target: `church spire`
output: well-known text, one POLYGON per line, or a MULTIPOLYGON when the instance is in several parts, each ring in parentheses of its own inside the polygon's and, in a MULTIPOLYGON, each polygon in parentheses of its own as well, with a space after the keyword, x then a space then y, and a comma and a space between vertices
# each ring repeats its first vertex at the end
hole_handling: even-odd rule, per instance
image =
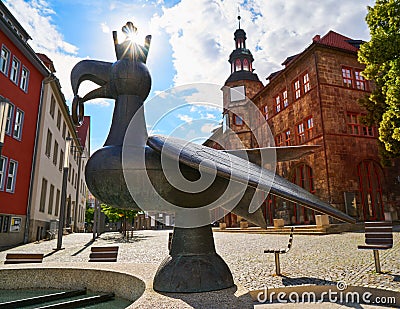
POLYGON ((250 51, 246 47, 246 33, 241 27, 241 21, 240 10, 238 7, 238 28, 234 33, 235 48, 229 57, 229 61, 231 65, 231 74, 227 81, 242 80, 254 80, 259 81, 257 75, 253 73, 253 66, 252 66, 254 59, 250 51))
POLYGON ((238 28, 239 30, 240 28, 240 22, 241 18, 240 13, 240 7, 238 7, 238 15, 237 20, 238 18, 238 25, 239 23, 238 28))

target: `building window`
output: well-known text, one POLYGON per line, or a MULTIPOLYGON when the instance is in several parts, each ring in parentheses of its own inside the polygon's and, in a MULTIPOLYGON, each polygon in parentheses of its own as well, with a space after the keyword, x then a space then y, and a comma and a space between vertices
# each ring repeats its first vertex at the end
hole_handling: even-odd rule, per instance
POLYGON ((342 72, 343 82, 346 87, 352 88, 352 78, 351 69, 347 68, 343 67, 345 68, 342 68, 342 72))
POLYGON ((7 158, 3 156, 1 156, 0 159, 0 191, 3 191, 4 189, 4 182, 6 169, 7 163, 7 158))
POLYGON ((242 70, 241 63, 240 59, 236 59, 235 62, 235 71, 239 71, 242 70))
POLYGON ((275 109, 276 113, 279 113, 281 110, 281 102, 280 97, 279 95, 275 97, 275 109))
POLYGON ((40 199, 39 211, 42 212, 46 211, 45 210, 46 199, 47 193, 47 185, 48 183, 46 179, 44 177, 42 180, 41 194, 40 199))
POLYGON ((368 90, 368 86, 367 82, 361 74, 362 70, 358 69, 355 69, 347 67, 342 67, 342 75, 344 86, 345 86, 349 88, 353 88, 366 91, 368 90))
POLYGON ((49 112, 53 119, 54 119, 55 111, 56 102, 54 96, 52 95, 51 97, 50 108, 49 112))
POLYGON ((278 147, 283 146, 283 139, 282 134, 278 134, 275 138, 275 146, 278 147))
POLYGON ((27 92, 28 91, 29 75, 29 70, 27 68, 23 67, 22 70, 20 83, 20 87, 23 91, 27 92))
POLYGON ((293 81, 294 96, 295 100, 299 99, 300 97, 310 91, 311 88, 310 83, 309 76, 308 72, 306 72, 300 76, 293 81))
POLYGON ((373 137, 375 136, 374 131, 376 130, 375 127, 369 127, 363 124, 362 124, 361 120, 362 114, 358 113, 347 112, 347 122, 348 134, 355 135, 366 136, 373 137))
POLYGON ((57 127, 59 131, 61 127, 61 114, 60 110, 58 110, 57 117, 57 127))
POLYGON ((306 140, 313 138, 313 119, 314 118, 310 117, 305 120, 305 132, 306 140))
POLYGON ((22 134, 22 130, 24 118, 24 112, 19 109, 16 110, 14 125, 13 136, 13 137, 19 140, 21 139, 22 134))
POLYGON ((68 176, 68 181, 71 182, 71 174, 72 170, 71 165, 69 162, 68 176))
POLYGON ((274 97, 275 107, 275 112, 278 113, 289 105, 287 95, 287 91, 288 90, 284 89, 279 94, 274 97))
POLYGON ((54 143, 53 154, 53 164, 57 166, 58 158, 58 143, 55 139, 54 143))
POLYGON ((9 107, 6 122, 6 127, 5 132, 7 135, 11 135, 12 127, 12 123, 14 112, 14 105, 12 104, 9 105, 9 107))
POLYGON ((55 212, 54 215, 57 216, 58 216, 59 209, 60 203, 60 191, 61 190, 57 189, 56 194, 55 208, 55 212))
POLYGON ((263 105, 265 106, 261 107, 261 112, 265 120, 268 120, 268 109, 267 105, 263 105))
POLYGON ((298 124, 297 123, 296 130, 296 134, 297 144, 301 144, 305 142, 305 132, 304 123, 302 122, 298 124))
POLYGON ((287 94, 287 90, 284 90, 282 93, 283 103, 283 107, 285 108, 289 105, 288 100, 287 94))
POLYGON ((308 73, 307 73, 303 75, 303 84, 304 94, 308 92, 310 89, 310 84, 309 77, 308 73))
POLYGON ((234 124, 238 126, 243 126, 244 124, 243 120, 240 116, 236 115, 234 115, 234 124))
POLYGON ((11 64, 10 79, 10 80, 16 84, 18 85, 18 81, 20 65, 20 61, 16 58, 14 56, 11 64))
POLYGON ((294 87, 295 99, 296 101, 299 97, 300 98, 301 95, 300 80, 296 80, 294 83, 294 87))
POLYGON ((6 233, 8 232, 10 223, 10 216, 3 216, 3 224, 1 232, 6 233))
POLYGON ((15 191, 15 187, 17 172, 18 163, 16 161, 12 160, 10 160, 8 170, 8 174, 6 184, 6 192, 12 193, 15 191))
POLYGON ((62 150, 60 150, 60 155, 59 166, 59 170, 62 171, 64 162, 63 163, 64 157, 64 151, 62 150))
POLYGON ((54 185, 51 184, 50 187, 49 195, 48 208, 48 214, 50 214, 51 215, 53 211, 54 193, 54 185))
POLYGON ((50 157, 51 152, 52 140, 52 134, 50 130, 48 129, 46 141, 45 155, 48 157, 50 157))
POLYGON ((366 83, 366 81, 362 75, 360 70, 354 70, 355 80, 355 84, 357 89, 363 90, 367 90, 366 83))
POLYGON ((10 52, 4 45, 1 50, 0 67, 0 71, 7 76, 8 75, 8 71, 10 56, 10 52))
POLYGON ((66 133, 66 124, 64 121, 63 123, 62 137, 65 141, 66 133))
POLYGON ((313 133, 314 124, 313 126, 313 118, 311 117, 307 117, 306 119, 296 125, 296 140, 297 144, 301 144, 313 138, 314 134, 313 133))
POLYGON ((291 144, 291 133, 289 129, 285 131, 284 134, 284 145, 286 146, 290 146, 291 144))

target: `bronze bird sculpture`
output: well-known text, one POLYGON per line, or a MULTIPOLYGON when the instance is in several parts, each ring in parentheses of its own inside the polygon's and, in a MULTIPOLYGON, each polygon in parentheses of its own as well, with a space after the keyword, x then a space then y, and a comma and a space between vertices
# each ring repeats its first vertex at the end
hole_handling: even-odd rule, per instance
MULTIPOLYGON (((354 222, 354 219, 325 203, 312 194, 270 171, 259 166, 254 158, 262 149, 239 151, 221 151, 178 139, 159 136, 148 136, 143 108, 143 104, 150 91, 151 77, 145 64, 150 45, 151 37, 147 36, 142 47, 129 39, 137 30, 129 21, 122 29, 128 38, 119 44, 115 30, 113 34, 117 61, 113 63, 90 60, 84 60, 75 65, 71 73, 71 81, 74 97, 72 108, 73 120, 78 124, 83 120, 84 102, 96 98, 108 98, 116 100, 110 131, 103 148, 96 151, 91 157, 86 166, 86 182, 90 191, 102 202, 121 208, 138 209, 173 212, 177 208, 174 231, 170 253, 160 266, 155 276, 153 286, 155 290, 166 292, 198 292, 216 290, 233 286, 233 280, 229 268, 215 250, 207 205, 213 205, 229 209, 247 220, 265 228, 266 224, 260 208, 249 211, 249 206, 260 192, 270 193, 300 204, 343 221, 354 222), (77 96, 79 86, 83 80, 89 80, 101 86, 82 97, 77 96), (209 186, 200 191, 181 189, 186 185, 196 184, 202 176, 211 179, 209 186), (173 169, 177 169, 183 179, 174 176, 173 169), (240 157, 245 151, 248 156, 247 160, 240 157), (206 211, 195 212, 203 207, 206 211), (228 189, 233 194, 225 194, 228 189)), ((291 159, 309 151, 307 147, 278 149, 278 158, 291 159)))

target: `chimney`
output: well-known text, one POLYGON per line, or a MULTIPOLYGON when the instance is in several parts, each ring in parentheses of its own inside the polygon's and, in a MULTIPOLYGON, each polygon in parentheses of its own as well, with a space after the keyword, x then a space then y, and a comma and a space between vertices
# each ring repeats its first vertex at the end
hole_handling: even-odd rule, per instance
POLYGON ((320 34, 319 36, 318 34, 314 36, 312 40, 314 41, 312 42, 319 42, 320 40, 320 34))

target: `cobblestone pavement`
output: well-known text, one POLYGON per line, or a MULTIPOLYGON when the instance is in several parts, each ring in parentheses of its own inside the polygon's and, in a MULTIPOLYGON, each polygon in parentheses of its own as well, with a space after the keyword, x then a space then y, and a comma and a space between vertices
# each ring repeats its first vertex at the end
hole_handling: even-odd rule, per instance
MULTIPOLYGON (((264 249, 286 247, 288 239, 287 235, 256 234, 244 233, 214 233, 216 249, 231 269, 236 284, 248 290, 297 285, 334 285, 339 281, 343 281, 348 285, 354 285, 381 288, 400 292, 400 232, 394 232, 394 248, 384 251, 380 251, 382 274, 375 273, 373 254, 371 250, 358 250, 356 245, 364 243, 364 233, 349 233, 313 236, 307 235, 294 235, 293 246, 289 253, 281 255, 281 269, 284 276, 273 276, 275 270, 273 254, 263 254, 264 249)), ((79 263, 88 261, 91 245, 119 245, 118 264, 131 263, 152 265, 149 276, 150 280, 154 274, 156 267, 168 253, 167 247, 168 235, 169 231, 135 231, 132 238, 126 240, 118 233, 103 233, 95 242, 91 241, 92 235, 76 233, 63 237, 63 244, 64 250, 58 251, 53 250, 56 246, 56 240, 28 244, 0 252, 0 266, 7 252, 38 252, 46 254, 43 263, 79 263)))
MULTIPOLYGON (((380 251, 381 267, 385 274, 376 274, 374 270, 374 262, 372 250, 358 250, 356 245, 364 243, 364 233, 349 233, 313 236, 307 235, 294 235, 293 247, 287 254, 281 255, 281 269, 284 277, 273 276, 275 270, 273 254, 263 254, 264 249, 286 247, 288 235, 255 234, 241 233, 214 233, 216 250, 227 263, 231 270, 235 280, 249 290, 260 289, 265 286, 276 287, 292 285, 307 284, 327 285, 334 284, 338 281, 344 281, 348 284, 382 288, 400 291, 400 232, 394 232, 394 248, 384 251, 380 251)), ((119 245, 118 262, 159 264, 168 253, 167 246, 168 235, 169 231, 148 231, 135 231, 129 240, 124 239, 120 233, 104 233, 93 243, 91 234, 77 233, 62 237, 64 250, 55 252, 56 240, 28 244, 0 252, 0 261, 4 261, 7 252, 36 252, 45 253, 44 263, 49 262, 87 262, 90 252, 90 245, 119 245)))

